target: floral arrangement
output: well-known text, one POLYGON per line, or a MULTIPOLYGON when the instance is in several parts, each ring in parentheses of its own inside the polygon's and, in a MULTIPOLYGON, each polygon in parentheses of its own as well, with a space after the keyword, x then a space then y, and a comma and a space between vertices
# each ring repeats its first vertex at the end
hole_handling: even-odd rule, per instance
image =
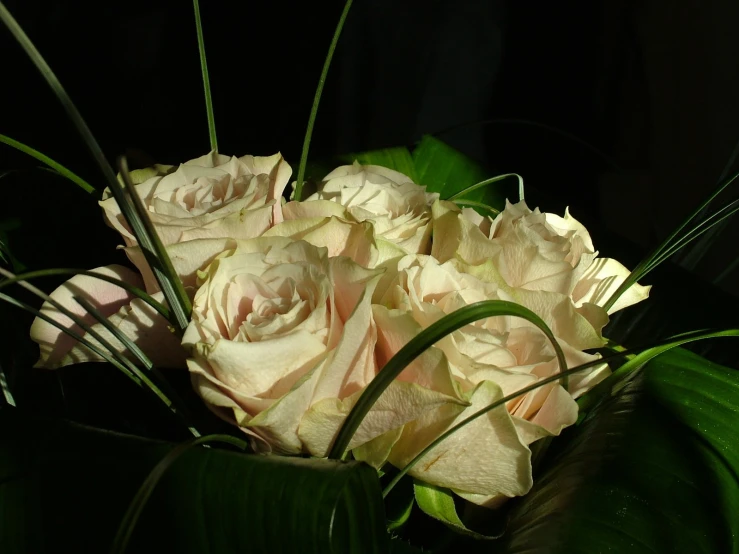
MULTIPOLYGON (((135 269, 114 264, 89 270, 48 270, 74 274, 47 297, 30 284, 34 272, 18 275, 0 267, 0 289, 18 283, 45 299, 29 333, 40 349, 39 368, 53 369, 84 362, 108 362, 162 402, 195 438, 167 453, 147 477, 123 518, 112 551, 125 550, 149 497, 166 472, 186 471, 184 452, 204 456, 230 479, 219 481, 222 488, 246 487, 255 503, 282 498, 261 517, 252 508, 248 551, 419 552, 401 534, 415 506, 456 533, 484 544, 496 535, 489 524, 517 498, 531 499, 508 524, 506 552, 518 552, 537 543, 521 518, 533 521, 551 498, 535 489, 537 467, 562 431, 605 410, 617 413, 645 364, 675 346, 700 338, 739 335, 738 329, 702 331, 669 338, 637 351, 625 351, 602 336, 611 315, 648 298, 650 287, 636 283, 681 242, 674 239, 633 271, 599 253, 586 228, 567 211, 561 216, 528 207, 521 177, 506 175, 476 182, 439 182, 425 168, 424 152, 369 152, 327 173, 306 195, 305 163, 322 84, 349 5, 348 1, 324 68, 296 180, 283 155, 230 157, 219 153, 211 124, 212 152, 184 163, 129 171, 121 158, 118 175, 102 162, 108 185, 99 203, 106 223, 121 235, 121 247, 135 269), (228 425, 228 433, 202 435, 202 429, 219 428, 212 419, 199 417, 158 368, 189 373, 192 387, 204 406, 228 425), (518 183, 518 199, 490 202, 490 191, 512 179, 518 183), (243 456, 194 446, 221 441, 252 452, 243 456), (286 528, 259 529, 269 517, 283 518, 286 528), (387 503, 383 518, 379 483, 387 503), (227 470, 238 463, 247 470, 227 470)), ((213 552, 241 551, 233 530, 224 532, 213 552)), ((446 155, 461 165, 470 162, 432 138, 433 156, 446 155)), ((3 20, 23 44, 25 37, 2 5, 3 20)), ((739 384, 722 373, 735 408, 739 384)), ((183 542, 176 551, 207 551, 183 542)), ((2 291, 0 299, 31 310, 2 291)), ((5 144, 38 154, 6 137, 5 144)), ((64 94, 53 74, 45 70, 51 84, 64 94)), ((560 473, 554 486, 566 486, 568 477, 560 473)), ((71 114, 85 136, 85 123, 71 114)))

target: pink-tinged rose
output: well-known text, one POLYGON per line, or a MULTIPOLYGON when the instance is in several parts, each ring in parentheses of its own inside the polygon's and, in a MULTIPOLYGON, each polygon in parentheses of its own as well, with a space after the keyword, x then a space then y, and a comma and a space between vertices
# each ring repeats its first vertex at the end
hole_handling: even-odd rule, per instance
POLYGON ((396 244, 405 254, 429 253, 431 232, 431 206, 440 196, 435 193, 427 193, 425 187, 417 185, 406 175, 381 166, 355 164, 342 166, 329 173, 319 185, 319 190, 300 203, 290 202, 290 211, 285 213, 285 219, 315 216, 337 216, 373 224, 377 238, 396 244))
MULTIPOLYGON (((118 329, 130 339, 159 367, 184 367, 185 354, 177 337, 173 334, 167 321, 148 304, 117 285, 86 275, 75 275, 51 293, 50 297, 82 320, 118 351, 135 361, 133 355, 100 323, 73 299, 76 295, 88 301, 118 329)), ((31 338, 40 346, 40 358, 35 367, 53 369, 76 363, 104 360, 102 358, 53 325, 37 317, 31 326, 31 338)), ((80 335, 104 351, 108 351, 94 337, 87 333, 50 303, 45 302, 40 311, 68 329, 80 335)), ((140 276, 123 266, 114 265, 94 269, 93 272, 117 279, 141 288, 142 282, 140 276)), ((159 292, 153 296, 155 300, 163 302, 163 295, 159 292)))
MULTIPOLYGON (((162 166, 134 172, 136 190, 143 202, 158 234, 165 246, 206 239, 246 239, 258 237, 274 224, 282 221, 281 196, 291 174, 291 168, 279 153, 269 157, 245 156, 238 158, 211 153, 200 158, 186 162, 176 169, 171 166, 162 166)), ((126 251, 130 259, 144 275, 148 292, 156 291, 159 287, 150 288, 153 281, 148 265, 144 261, 133 234, 128 227, 117 203, 106 190, 105 199, 100 202, 109 224, 121 234, 127 247, 126 251)), ((208 262, 204 259, 199 261, 201 266, 208 262)))
MULTIPOLYGON (((247 241, 239 241, 215 260, 201 275, 201 285, 195 297, 192 320, 182 341, 192 354, 187 362, 195 389, 213 411, 252 436, 257 449, 292 454, 303 453, 324 456, 351 406, 377 372, 375 353, 377 330, 372 314, 371 298, 380 272, 362 267, 346 257, 328 257, 327 249, 282 237, 263 237, 247 241)), ((391 408, 406 389, 420 388, 409 382, 391 387, 361 426, 351 446, 355 448, 401 426, 426 410, 455 399, 443 394, 425 390, 414 396, 415 402, 393 412, 391 408)), ((435 367, 417 368, 413 371, 427 374, 432 375, 435 367)), ((454 393, 448 382, 445 392, 454 393)))
MULTIPOLYGON (((574 399, 606 377, 609 371, 605 364, 571 378, 567 391, 556 381, 511 401, 458 431, 432 451, 410 471, 413 476, 428 483, 449 488, 473 502, 489 504, 502 498, 526 494, 532 483, 529 444, 542 437, 556 435, 576 421, 578 410, 574 399)), ((360 451, 371 462, 381 461, 384 455, 396 467, 403 467, 436 437, 477 410, 559 371, 554 349, 544 334, 524 319, 506 316, 485 319, 466 326, 442 339, 431 349, 441 352, 448 372, 469 406, 446 404, 405 425, 387 445, 378 439, 360 451)), ((504 289, 457 269, 462 264, 451 262, 441 263, 429 256, 407 256, 400 261, 395 281, 383 293, 380 305, 373 307, 378 328, 378 361, 388 360, 419 331, 464 306, 484 300, 511 299, 504 289)), ((599 358, 582 352, 563 340, 558 340, 565 353, 569 368, 599 358)), ((548 294, 536 291, 525 291, 533 295, 548 294)))
MULTIPOLYGON (((392 268, 405 253, 402 249, 393 243, 376 237, 374 227, 369 221, 357 222, 339 215, 330 215, 330 211, 324 211, 327 215, 317 215, 311 210, 302 210, 302 206, 315 205, 320 203, 316 201, 308 203, 288 203, 283 207, 286 220, 263 233, 265 237, 282 237, 305 241, 315 246, 326 248, 330 257, 345 256, 350 258, 359 265, 369 268, 392 268), (293 217, 297 211, 306 211, 299 217, 293 217)), ((327 201, 327 205, 336 205, 327 201)))
MULTIPOLYGON (((481 216, 470 209, 459 210, 453 203, 441 201, 433 205, 434 235, 442 239, 433 241, 432 254, 441 261, 458 259, 472 265, 488 263, 487 279, 518 289, 552 292, 569 296, 577 309, 588 304, 602 306, 631 272, 614 259, 598 258, 588 231, 566 211, 564 217, 529 209, 523 201, 516 204, 507 203, 506 208, 494 219, 481 216)), ((651 287, 634 284, 609 311, 609 314, 645 299, 651 287)))

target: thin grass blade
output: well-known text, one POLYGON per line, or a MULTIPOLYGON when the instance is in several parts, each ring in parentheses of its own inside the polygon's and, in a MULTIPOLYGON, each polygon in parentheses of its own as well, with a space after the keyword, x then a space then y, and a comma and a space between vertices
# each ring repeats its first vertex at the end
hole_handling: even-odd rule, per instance
POLYGON ((71 268, 54 268, 34 271, 18 274, 13 277, 0 281, 0 290, 7 286, 20 281, 27 281, 35 278, 60 275, 83 275, 96 278, 110 283, 120 287, 148 304, 167 320, 171 322, 171 315, 168 309, 161 303, 156 300, 143 290, 119 279, 91 271, 71 268))
POLYGON ((12 147, 42 162, 52 169, 57 173, 73 182, 88 193, 95 193, 96 189, 80 177, 68 169, 52 159, 38 151, 28 146, 5 135, 0 134, 0 142, 12 147))
POLYGON ((717 226, 727 222, 739 209, 739 199, 736 199, 705 219, 688 232, 672 246, 668 248, 665 252, 658 257, 645 269, 644 274, 645 275, 685 246, 717 226))
MULTIPOLYGON (((17 22, 1 1, 0 4, 0 18, 24 50, 59 100, 102 172, 108 185, 126 220, 144 251, 153 251, 152 238, 146 234, 144 226, 133 207, 126 200, 123 190, 118 181, 116 175, 79 111, 49 66, 17 22)), ((172 291, 176 288, 175 281, 181 285, 176 274, 172 273, 168 275, 162 272, 157 261, 147 258, 156 277, 169 282, 162 287, 164 294, 180 325, 181 331, 186 325, 182 312, 190 313, 185 308, 189 303, 189 299, 183 304, 181 298, 172 291)), ((164 255, 168 262, 165 250, 164 255)))
POLYGON ((143 228, 143 233, 148 239, 148 244, 142 249, 147 259, 151 258, 150 264, 174 315, 181 329, 185 329, 189 323, 190 314, 192 309, 192 305, 181 281, 175 271, 168 254, 151 221, 140 197, 131 180, 125 156, 121 156, 119 160, 119 167, 121 176, 124 182, 125 196, 132 206, 143 228))
POLYGON ((163 402, 172 401, 171 409, 177 416, 181 418, 194 436, 199 438, 200 434, 194 426, 190 424, 191 417, 184 402, 172 388, 164 377, 157 369, 145 353, 126 335, 98 310, 83 298, 77 296, 73 298, 117 339, 125 348, 129 350, 154 377, 155 381, 150 380, 146 375, 142 373, 142 380, 163 402))
POLYGON ((604 380, 577 400, 580 410, 589 410, 604 398, 622 389, 625 384, 636 376, 645 364, 657 356, 675 347, 699 340, 712 338, 733 337, 739 337, 739 329, 727 329, 723 330, 702 330, 681 334, 647 347, 625 351, 636 354, 604 380))
POLYGON ((200 10, 199 5, 199 0, 193 0, 196 27, 201 68, 205 99, 211 151, 217 154, 218 148, 210 83, 205 49, 200 10))
POLYGON ((81 335, 68 329, 57 321, 36 309, 3 293, 0 293, 0 300, 23 310, 39 318, 56 327, 66 334, 98 355, 106 361, 110 363, 139 386, 143 385, 142 381, 125 366, 107 352, 86 339, 81 335))
POLYGON ((474 201, 468 200, 454 200, 454 203, 461 207, 469 207, 473 208, 479 212, 484 212, 484 214, 494 219, 501 212, 496 209, 481 202, 474 201))
POLYGON ((294 192, 294 201, 301 201, 302 190, 310 144, 322 93, 332 59, 342 30, 352 4, 352 0, 346 0, 343 10, 332 38, 316 90, 308 122, 304 139, 294 192))
MULTIPOLYGON (((143 389, 148 391, 158 398, 168 409, 184 420, 184 414, 178 409, 173 400, 166 395, 157 384, 147 376, 130 360, 101 335, 79 317, 36 287, 25 281, 19 281, 18 284, 30 292, 53 306, 87 333, 92 338, 96 340, 110 355, 102 356, 107 362, 112 358, 116 360, 116 368, 124 367, 126 372, 133 374, 142 385, 143 389)), ((15 277, 12 273, 0 268, 0 275, 8 277, 15 277)), ((188 428, 194 435, 199 436, 197 430, 185 421, 188 428)), ((106 319, 97 311, 97 315, 91 314, 98 319, 106 319)), ((90 341, 85 340, 82 344, 89 347, 90 341)), ((100 354, 101 349, 95 348, 93 352, 100 354)), ((42 317, 46 322, 53 318, 42 317)), ((60 329, 59 325, 51 323, 60 329)))
POLYGON ((523 179, 520 175, 513 173, 505 174, 486 179, 480 182, 470 186, 450 196, 447 200, 454 201, 461 198, 465 195, 474 191, 510 177, 516 177, 518 181, 519 193, 519 198, 522 202, 524 199, 524 188, 523 179))
POLYGON ((644 276, 646 270, 650 270, 656 267, 655 260, 659 259, 662 254, 674 246, 674 242, 679 242, 685 235, 680 238, 680 233, 695 219, 702 213, 713 200, 739 177, 739 172, 734 174, 718 186, 699 207, 694 210, 670 235, 641 262, 637 266, 605 303, 603 307, 607 310, 611 308, 622 294, 632 285, 644 276))
POLYGON ((529 386, 525 387, 490 404, 444 432, 425 448, 394 476, 382 492, 385 498, 403 476, 407 474, 417 463, 439 444, 460 429, 492 410, 541 387, 557 380, 564 375, 571 375, 618 358, 637 353, 635 359, 626 363, 641 366, 658 355, 687 342, 709 338, 726 337, 739 337, 739 329, 730 329, 721 331, 699 332, 685 334, 680 338, 672 338, 656 346, 652 346, 648 350, 634 349, 627 350, 580 365, 562 372, 561 374, 544 378, 529 386))
POLYGON ((0 365, 0 388, 2 391, 5 401, 9 406, 16 407, 15 400, 10 389, 5 372, 1 363, 0 365))
POLYGON ((496 316, 512 316, 524 318, 542 330, 554 347, 559 365, 559 372, 554 380, 562 379, 563 386, 567 388, 567 368, 564 354, 552 332, 543 320, 530 310, 512 302, 496 300, 479 302, 463 307, 435 322, 411 340, 393 356, 368 385, 345 420, 327 456, 333 459, 342 459, 353 435, 359 427, 364 417, 384 391, 413 360, 444 337, 461 328, 478 320, 496 316))

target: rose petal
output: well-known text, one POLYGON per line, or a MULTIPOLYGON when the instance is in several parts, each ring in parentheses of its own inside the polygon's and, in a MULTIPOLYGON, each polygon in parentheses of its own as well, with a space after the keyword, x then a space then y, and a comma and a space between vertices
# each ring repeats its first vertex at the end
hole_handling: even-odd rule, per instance
MULTIPOLYGON (((174 333, 168 321, 161 316, 154 308, 139 298, 134 298, 131 303, 122 307, 117 313, 110 316, 108 320, 142 350, 155 367, 184 368, 186 353, 180 344, 180 340, 174 333)), ((77 343, 64 357, 60 363, 61 366, 101 359, 86 347, 77 343)), ((99 322, 91 327, 107 342, 133 361, 138 363, 137 358, 109 331, 99 322)), ((89 335, 85 337, 92 343, 106 350, 96 339, 89 335)), ((160 302, 164 301, 163 293, 155 293, 152 298, 160 302)))
MULTIPOLYGON (((625 280, 631 272, 616 260, 607 258, 601 258, 594 261, 581 277, 573 292, 573 298, 578 308, 585 303, 590 303, 598 305, 603 305, 625 280)), ((648 297, 651 286, 643 286, 635 283, 625 291, 608 311, 609 315, 643 300, 648 297)))
MULTIPOLYGON (((394 381, 385 390, 366 415, 350 441, 349 450, 360 446, 429 412, 436 412, 441 407, 450 404, 457 406, 466 404, 457 399, 412 383, 394 381)), ((346 417, 361 395, 362 391, 359 391, 342 401, 337 398, 326 398, 312 405, 301 420, 298 434, 308 452, 319 457, 326 456, 329 449, 346 417)))
MULTIPOLYGON (((475 420, 448 437, 425 456, 408 473, 426 483, 474 494, 517 496, 525 494, 532 487, 531 453, 518 436, 514 422, 504 406, 499 406, 475 420)), ((503 397, 502 389, 491 382, 483 382, 472 391, 469 399, 470 405, 464 408, 451 404, 430 412, 413 422, 406 424, 402 435, 391 451, 389 460, 395 467, 402 468, 426 446, 446 430, 469 416, 503 397)))
MULTIPOLYGON (((106 317, 113 315, 122 307, 126 305, 135 297, 124 289, 114 284, 87 275, 75 275, 51 293, 50 297, 76 315, 89 325, 95 325, 96 319, 72 298, 79 295, 89 302, 106 317)), ((53 369, 73 362, 64 359, 77 343, 74 339, 54 326, 39 318, 35 318, 30 330, 31 338, 40 345, 40 358, 35 367, 53 369)), ((112 265, 94 269, 91 271, 124 281, 135 286, 141 286, 141 279, 134 271, 119 265, 112 265)), ((66 328, 83 335, 82 329, 48 302, 44 302, 40 311, 60 323, 66 328)), ((87 351, 87 358, 83 357, 78 361, 86 361, 90 359, 99 359, 92 352, 87 351)))

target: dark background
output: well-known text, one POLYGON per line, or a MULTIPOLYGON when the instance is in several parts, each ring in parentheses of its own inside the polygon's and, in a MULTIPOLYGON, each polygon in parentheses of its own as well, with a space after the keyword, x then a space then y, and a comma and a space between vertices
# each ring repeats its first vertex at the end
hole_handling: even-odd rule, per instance
MULTIPOLYGON (((313 158, 397 145, 412 145, 425 133, 434 133, 485 165, 491 173, 515 172, 524 176, 531 206, 560 213, 566 206, 588 226, 601 253, 634 267, 646 250, 656 245, 715 187, 739 139, 739 2, 724 0, 572 1, 568 2, 455 0, 355 0, 328 77, 310 153, 313 158)), ((207 153, 209 146, 192 3, 159 0, 98 3, 67 0, 6 0, 5 4, 38 47, 80 109, 109 159, 126 152, 135 168, 156 162, 176 164, 207 153)), ((296 171, 307 118, 323 59, 344 2, 210 2, 202 0, 201 7, 221 153, 267 155, 281 151, 296 171)), ((15 255, 28 268, 97 266, 125 262, 116 233, 104 226, 94 198, 64 180, 37 169, 38 162, 0 144, 0 196, 0 220, 15 255)), ((701 260, 656 271, 643 282, 655 284, 651 301, 626 315, 611 330, 612 338, 641 342, 679 331, 737 323, 739 270, 724 271, 738 256, 739 222, 734 220, 712 245, 700 244, 701 260)), ((103 189, 101 177, 57 101, 8 32, 0 28, 0 131, 45 153, 103 189)), ((28 317, 0 308, 5 344, 0 361, 19 367, 34 362, 32 346, 26 354, 28 317)), ((735 344, 702 349, 724 363, 736 364, 735 344)), ((49 291, 58 281, 39 281, 49 291)))

